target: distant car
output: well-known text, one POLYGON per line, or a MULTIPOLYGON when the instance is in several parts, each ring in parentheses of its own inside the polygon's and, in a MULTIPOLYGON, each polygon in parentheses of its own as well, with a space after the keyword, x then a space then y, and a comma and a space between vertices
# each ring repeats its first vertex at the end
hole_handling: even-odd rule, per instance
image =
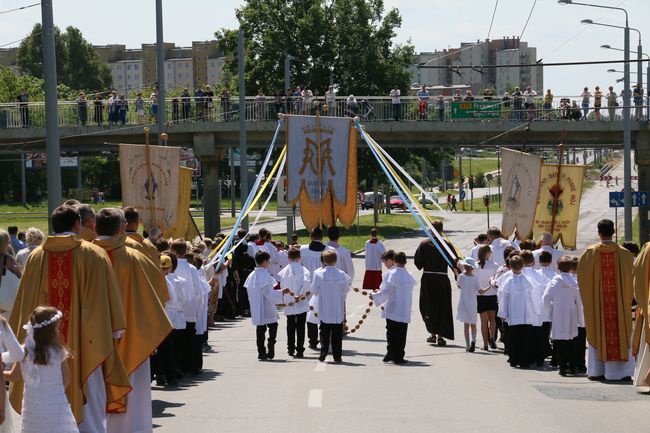
POLYGON ((419 199, 420 204, 426 207, 429 204, 438 203, 438 198, 435 194, 426 192, 428 193, 424 194, 420 194, 419 199))
POLYGON ((399 195, 395 195, 390 197, 390 208, 393 209, 400 208, 398 209, 406 210, 406 205, 402 199, 399 195))
MULTIPOLYGON (((364 193, 364 199, 362 203, 361 204, 361 209, 364 210, 369 209, 373 209, 375 204, 375 196, 373 192, 366 192, 368 193, 364 193)), ((383 206, 384 201, 384 197, 382 193, 380 193, 382 192, 378 193, 378 201, 381 207, 382 204, 383 206)))

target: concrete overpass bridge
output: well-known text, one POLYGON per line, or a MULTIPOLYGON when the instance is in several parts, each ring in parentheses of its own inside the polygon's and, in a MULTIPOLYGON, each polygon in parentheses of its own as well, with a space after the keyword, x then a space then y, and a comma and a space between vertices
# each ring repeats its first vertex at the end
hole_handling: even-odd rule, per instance
MULTIPOLYGON (((482 148, 493 148, 497 146, 526 146, 530 148, 552 148, 562 141, 567 148, 612 149, 623 149, 623 121, 590 121, 538 120, 531 123, 511 120, 421 121, 410 120, 402 121, 383 120, 364 123, 368 132, 383 146, 389 148, 471 147, 482 148)), ((202 173, 205 189, 206 231, 212 232, 219 229, 218 217, 220 213, 218 197, 219 164, 228 147, 237 147, 239 142, 239 121, 202 121, 171 124, 169 128, 169 144, 194 149, 195 155, 202 161, 202 173)), ((60 127, 61 151, 93 154, 112 149, 109 145, 119 143, 144 143, 143 125, 112 126, 64 126, 60 127)), ((45 152, 45 129, 41 127, 0 129, 0 154, 15 154, 23 152, 45 152)), ((647 121, 632 121, 632 142, 639 179, 639 190, 650 191, 650 131, 647 121)), ((248 147, 254 149, 266 148, 270 143, 277 123, 273 120, 248 120, 246 124, 248 147)), ((640 213, 642 241, 647 240, 650 229, 647 219, 647 208, 641 208, 640 213)), ((284 143, 283 130, 277 143, 284 143)), ((150 136, 155 143, 155 134, 150 136)))

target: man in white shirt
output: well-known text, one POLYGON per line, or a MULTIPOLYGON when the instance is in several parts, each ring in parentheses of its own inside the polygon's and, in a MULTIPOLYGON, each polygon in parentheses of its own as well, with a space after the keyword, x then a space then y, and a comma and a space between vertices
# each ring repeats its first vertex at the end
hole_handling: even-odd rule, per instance
POLYGON ((563 256, 562 251, 558 250, 553 247, 553 239, 551 233, 544 233, 540 240, 540 248, 533 251, 533 253, 535 260, 535 266, 538 270, 541 267, 539 258, 541 253, 544 251, 549 251, 552 255, 552 261, 551 266, 553 270, 557 271, 557 261, 563 256))
POLYGON ((170 247, 171 253, 177 257, 178 262, 175 274, 184 279, 189 296, 188 301, 183 306, 183 315, 186 321, 186 325, 183 340, 183 357, 181 369, 186 374, 196 374, 200 373, 202 362, 202 340, 200 335, 197 335, 197 323, 200 319, 199 315, 202 313, 204 291, 200 275, 198 269, 189 263, 185 258, 187 251, 187 245, 184 239, 175 239, 170 247))
POLYGON ((383 281, 379 292, 371 295, 377 306, 384 306, 384 314, 386 322, 387 354, 382 361, 387 362, 392 361, 396 364, 403 364, 407 362, 404 358, 408 324, 411 320, 412 298, 413 287, 417 282, 405 268, 406 262, 406 256, 404 252, 400 252, 394 255, 395 266, 388 271, 386 279, 383 281))
POLYGON ((334 86, 329 86, 329 88, 326 92, 325 95, 326 103, 328 107, 328 112, 327 110, 328 115, 332 116, 336 116, 337 112, 336 105, 336 96, 337 96, 336 92, 333 87, 334 86))
POLYGON ((510 246, 518 250, 520 249, 511 242, 503 238, 501 231, 499 228, 493 226, 489 228, 487 233, 489 244, 492 250, 492 258, 494 262, 501 266, 505 264, 505 260, 503 256, 504 249, 510 246))
POLYGON ((345 303, 347 294, 350 290, 351 279, 348 275, 336 268, 337 255, 335 251, 330 250, 323 252, 323 260, 326 267, 315 271, 312 279, 311 292, 318 297, 318 311, 320 323, 321 354, 318 361, 325 362, 331 341, 333 358, 336 363, 342 362, 342 349, 343 323, 345 319, 345 303))
POLYGON ((390 91, 390 95, 393 109, 393 116, 395 121, 399 121, 401 117, 401 92, 397 85, 390 91))
POLYGON ((345 272, 353 281, 355 274, 355 272, 351 255, 351 252, 346 248, 342 246, 338 243, 340 236, 340 230, 337 226, 333 226, 328 229, 328 237, 330 241, 328 242, 327 247, 337 251, 337 268, 345 272))

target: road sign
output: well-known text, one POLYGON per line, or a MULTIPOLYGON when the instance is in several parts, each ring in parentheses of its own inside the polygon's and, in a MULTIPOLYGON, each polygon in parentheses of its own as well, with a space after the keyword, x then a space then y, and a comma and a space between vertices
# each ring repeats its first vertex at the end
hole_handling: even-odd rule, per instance
POLYGON ((466 192, 467 191, 463 190, 459 193, 459 197, 460 201, 461 201, 465 200, 466 196, 466 192))
POLYGON ((461 102, 452 102, 451 109, 451 115, 452 119, 483 119, 500 118, 500 103, 497 101, 463 101, 461 102))
MULTIPOLYGON (((632 191, 632 207, 644 207, 648 206, 648 192, 638 191, 640 192, 636 192, 632 191)), ((624 192, 609 192, 609 207, 624 207, 624 192)))

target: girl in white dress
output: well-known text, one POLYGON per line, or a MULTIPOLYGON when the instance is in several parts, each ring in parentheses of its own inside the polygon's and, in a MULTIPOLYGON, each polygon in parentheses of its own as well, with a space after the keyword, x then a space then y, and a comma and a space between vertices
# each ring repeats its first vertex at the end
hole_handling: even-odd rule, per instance
POLYGON ((475 352, 475 344, 477 332, 476 322, 477 318, 477 296, 489 290, 490 286, 482 289, 478 278, 472 272, 479 266, 473 258, 468 257, 458 262, 459 266, 464 272, 458 278, 457 285, 461 291, 457 311, 457 320, 464 322, 464 333, 466 344, 466 351, 471 352, 475 352), (469 333, 471 328, 471 341, 469 333))
POLYGON ((70 354, 60 341, 59 332, 60 320, 63 316, 61 312, 52 307, 37 307, 32 314, 29 322, 23 327, 27 332, 24 349, 25 355, 21 362, 16 363, 10 373, 5 374, 5 379, 14 381, 22 377, 25 383, 22 407, 22 418, 21 433, 79 433, 78 427, 69 405, 65 392, 66 387, 70 381, 70 371, 66 361, 70 354))

